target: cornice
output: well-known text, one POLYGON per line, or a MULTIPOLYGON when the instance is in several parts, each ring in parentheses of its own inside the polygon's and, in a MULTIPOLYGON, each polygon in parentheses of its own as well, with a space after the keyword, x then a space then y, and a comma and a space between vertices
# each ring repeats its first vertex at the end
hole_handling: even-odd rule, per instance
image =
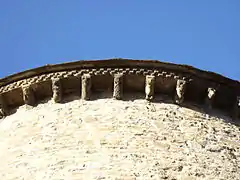
POLYGON ((114 59, 106 60, 85 60, 74 62, 53 65, 49 65, 25 71, 0 79, 0 116, 5 117, 12 109, 24 104, 33 105, 43 98, 52 97, 55 102, 61 102, 63 96, 72 92, 78 92, 82 99, 86 100, 91 99, 91 94, 97 91, 112 91, 112 97, 116 99, 123 99, 125 92, 132 92, 136 91, 145 93, 145 98, 150 101, 154 100, 155 96, 163 94, 167 94, 172 97, 174 102, 181 105, 187 102, 203 105, 209 109, 216 108, 238 119, 239 115, 240 95, 240 83, 236 81, 215 73, 201 70, 190 66, 162 62, 158 61, 146 60, 114 59))

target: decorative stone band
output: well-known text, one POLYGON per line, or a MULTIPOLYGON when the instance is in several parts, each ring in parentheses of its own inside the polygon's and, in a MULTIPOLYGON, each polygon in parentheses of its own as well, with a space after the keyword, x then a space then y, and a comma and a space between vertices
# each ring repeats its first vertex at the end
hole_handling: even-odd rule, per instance
POLYGON ((156 96, 160 96, 166 94, 170 96, 176 104, 183 105, 187 103, 199 104, 204 106, 208 109, 216 108, 231 115, 233 117, 237 119, 240 115, 239 111, 240 107, 240 83, 216 74, 199 70, 195 68, 187 66, 163 63, 156 61, 140 61, 124 60, 89 61, 82 61, 59 65, 48 66, 31 70, 7 77, 0 81, 0 118, 9 114, 10 110, 24 104, 31 105, 35 105, 38 101, 51 96, 54 102, 60 103, 65 96, 74 92, 80 93, 83 100, 87 100, 91 99, 91 95, 98 91, 106 91, 111 90, 113 99, 123 99, 125 93, 132 92, 140 92, 145 94, 145 99, 149 101, 154 101, 156 96))
POLYGON ((73 77, 80 77, 84 75, 84 74, 95 75, 113 75, 117 74, 128 75, 150 75, 160 77, 164 77, 178 79, 186 79, 191 80, 191 78, 190 77, 179 74, 172 72, 161 71, 157 70, 139 68, 100 68, 98 69, 95 68, 91 69, 86 69, 74 70, 57 72, 38 75, 36 76, 20 80, 4 86, 0 87, 0 93, 2 93, 10 91, 17 88, 35 83, 46 81, 53 79, 59 79, 73 77))

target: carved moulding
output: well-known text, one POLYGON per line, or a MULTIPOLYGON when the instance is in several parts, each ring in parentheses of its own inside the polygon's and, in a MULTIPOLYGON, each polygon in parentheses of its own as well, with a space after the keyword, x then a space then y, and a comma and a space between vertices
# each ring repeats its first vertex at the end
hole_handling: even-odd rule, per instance
MULTIPOLYGON (((61 102, 63 95, 62 79, 74 77, 81 79, 81 93, 82 99, 87 100, 91 98, 92 84, 92 79, 94 76, 111 75, 113 78, 113 98, 118 99, 123 99, 123 94, 124 78, 133 75, 136 77, 145 77, 145 85, 137 86, 141 88, 145 86, 145 99, 150 100, 154 99, 155 89, 158 93, 162 91, 154 88, 161 88, 161 86, 155 84, 157 78, 162 77, 173 80, 172 82, 176 81, 176 85, 174 97, 175 103, 181 105, 186 98, 186 87, 188 86, 188 82, 197 79, 201 79, 204 87, 205 82, 210 81, 224 86, 228 86, 237 92, 238 97, 240 94, 240 84, 219 75, 216 75, 190 67, 186 66, 162 63, 161 62, 143 61, 132 61, 120 60, 118 61, 114 60, 112 61, 104 61, 104 64, 99 61, 93 61, 79 62, 60 65, 55 65, 48 67, 44 67, 20 74, 21 78, 18 74, 6 78, 0 81, 0 95, 6 93, 12 92, 16 89, 22 88, 22 93, 23 95, 22 100, 25 104, 34 105, 38 97, 37 96, 32 88, 32 84, 41 84, 43 82, 51 82, 51 92, 53 96, 52 97, 55 102, 61 102)), ((205 96, 205 103, 211 110, 216 93, 216 88, 209 87, 205 96)), ((1 114, 6 114, 4 106, 9 106, 6 102, 5 105, 0 105, 1 114)), ((240 106, 235 106, 236 110, 240 106)), ((236 114, 240 111, 235 110, 236 114)))
POLYGON ((157 70, 145 68, 100 68, 98 69, 94 68, 90 69, 82 68, 84 69, 75 70, 63 71, 38 75, 28 78, 16 81, 6 85, 0 87, 0 94, 6 92, 10 91, 14 89, 33 84, 54 79, 59 79, 71 77, 80 77, 84 75, 84 74, 95 75, 105 75, 107 74, 112 75, 116 74, 129 75, 148 75, 172 78, 177 79, 190 79, 190 78, 186 76, 182 76, 181 74, 172 72, 168 72, 160 70, 157 70))

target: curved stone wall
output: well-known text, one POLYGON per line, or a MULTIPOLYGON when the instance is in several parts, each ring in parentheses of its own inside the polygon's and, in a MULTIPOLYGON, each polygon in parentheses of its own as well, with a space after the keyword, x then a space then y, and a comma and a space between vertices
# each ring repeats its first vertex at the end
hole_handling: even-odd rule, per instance
POLYGON ((12 179, 39 180, 73 179, 146 180, 164 179, 175 180, 229 179, 238 180, 240 176, 240 137, 239 116, 240 86, 238 82, 210 72, 205 72, 189 66, 170 64, 157 61, 144 61, 117 59, 99 61, 82 61, 57 65, 49 65, 10 76, 0 80, 0 115, 4 118, 0 120, 0 179, 8 180, 12 179))
POLYGON ((234 121, 238 123, 240 100, 240 83, 217 74, 200 70, 189 66, 164 63, 158 61, 117 59, 109 59, 111 60, 91 61, 81 61, 63 64, 53 65, 48 65, 9 76, 0 80, 0 116, 3 117, 14 112, 15 108, 25 104, 34 106, 40 101, 46 98, 52 97, 55 102, 61 102, 64 96, 72 94, 78 94, 82 99, 91 100, 91 96, 100 92, 108 92, 114 99, 124 99, 124 95, 128 93, 134 93, 138 92, 144 94, 144 98, 150 101, 157 101, 157 96, 167 95, 173 100, 172 102, 181 105, 191 105, 203 107, 208 113, 213 108, 218 110, 233 117, 234 121))

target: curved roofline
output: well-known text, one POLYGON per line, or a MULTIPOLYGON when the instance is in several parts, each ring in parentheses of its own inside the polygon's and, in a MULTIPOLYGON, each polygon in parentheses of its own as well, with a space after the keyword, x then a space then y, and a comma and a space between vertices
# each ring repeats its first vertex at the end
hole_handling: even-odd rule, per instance
POLYGON ((191 66, 162 62, 155 60, 110 59, 105 60, 84 60, 53 65, 48 65, 33 69, 28 70, 8 76, 0 80, 0 118, 10 114, 14 108, 18 107, 24 104, 33 106, 39 101, 51 97, 56 103, 61 102, 64 96, 75 93, 81 96, 82 100, 87 100, 91 99, 91 94, 97 92, 111 92, 110 96, 116 99, 123 99, 125 93, 132 92, 145 92, 145 99, 150 101, 154 99, 154 91, 156 96, 163 94, 167 94, 172 99, 174 103, 181 105, 189 103, 195 105, 203 106, 210 111, 212 107, 230 115, 236 119, 240 118, 240 82, 230 79, 219 74, 198 69, 191 66))
POLYGON ((74 69, 89 68, 99 68, 103 67, 107 68, 107 67, 111 68, 118 67, 118 68, 125 67, 129 67, 142 68, 140 67, 149 68, 164 69, 188 74, 196 77, 205 79, 230 86, 240 86, 240 82, 231 79, 216 73, 199 69, 192 66, 187 65, 162 62, 158 60, 136 60, 132 59, 112 58, 114 59, 94 60, 81 60, 74 62, 63 63, 51 65, 51 64, 36 68, 24 71, 11 75, 5 77, 0 80, 0 87, 8 84, 13 82, 28 78, 34 76, 53 72, 70 70, 74 69))

